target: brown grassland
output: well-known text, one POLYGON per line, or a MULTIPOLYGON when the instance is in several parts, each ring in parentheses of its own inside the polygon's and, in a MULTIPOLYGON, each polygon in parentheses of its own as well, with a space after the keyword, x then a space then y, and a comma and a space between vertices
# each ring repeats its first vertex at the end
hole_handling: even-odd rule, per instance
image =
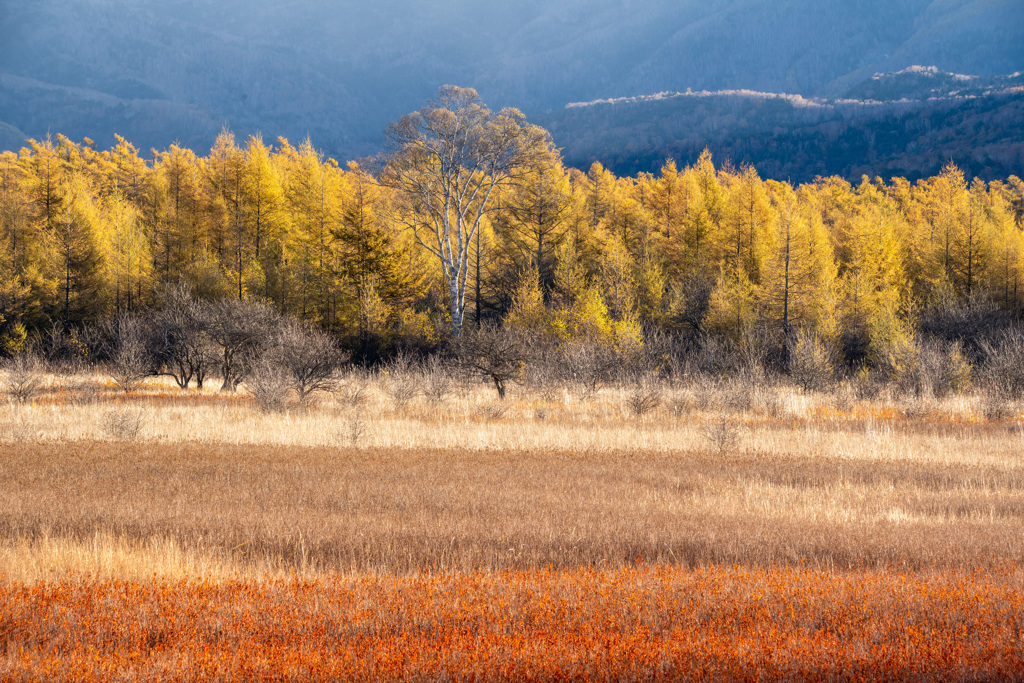
POLYGON ((906 399, 845 385, 828 394, 804 394, 790 387, 697 382, 663 387, 653 408, 635 411, 629 387, 606 387, 591 395, 560 389, 519 388, 503 403, 484 385, 458 387, 449 395, 395 400, 394 377, 355 378, 311 407, 262 414, 247 396, 180 390, 155 379, 127 397, 98 377, 54 378, 35 402, 0 404, 0 680, 114 680, 601 680, 691 679, 1024 680, 1024 438, 1018 406, 977 395, 906 399))

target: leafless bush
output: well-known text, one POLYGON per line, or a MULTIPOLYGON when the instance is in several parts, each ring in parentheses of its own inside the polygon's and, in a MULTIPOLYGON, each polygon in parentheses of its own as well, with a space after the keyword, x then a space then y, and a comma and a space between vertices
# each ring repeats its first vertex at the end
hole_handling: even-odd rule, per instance
POLYGON ((741 437, 741 432, 739 424, 735 419, 725 416, 716 419, 708 420, 703 426, 703 436, 713 450, 719 453, 734 451, 738 448, 741 437))
POLYGON ((920 344, 913 379, 916 394, 927 396, 942 396, 952 393, 961 393, 969 389, 972 383, 973 367, 963 353, 962 346, 959 342, 944 345, 935 341, 927 341, 920 344))
POLYGON ((497 421, 504 417, 508 410, 508 406, 499 400, 498 402, 488 403, 481 405, 475 410, 475 414, 488 421, 497 421))
POLYGON ((54 322, 38 339, 39 343, 37 349, 50 368, 60 368, 73 373, 81 372, 85 368, 90 356, 90 349, 88 344, 82 340, 82 330, 67 329, 61 322, 54 322))
POLYGON ((366 401, 369 391, 371 377, 368 372, 360 368, 356 368, 349 371, 339 377, 334 386, 334 392, 335 400, 352 408, 361 406, 366 401))
POLYGON ((267 355, 268 359, 280 367, 292 389, 296 390, 300 405, 305 405, 313 393, 321 391, 330 391, 335 385, 335 375, 338 368, 347 358, 338 348, 333 339, 326 333, 298 322, 289 320, 281 324, 277 333, 273 338, 272 346, 267 355))
POLYGON ((18 403, 28 403, 38 396, 43 388, 45 368, 40 358, 32 353, 22 353, 6 361, 3 366, 7 376, 6 382, 8 395, 18 403))
POLYGON ((246 382, 246 387, 254 399, 259 409, 265 412, 279 412, 284 410, 287 406, 290 389, 290 379, 286 371, 281 367, 269 361, 263 361, 255 366, 250 372, 246 382))
POLYGON ((864 401, 870 401, 878 399, 885 389, 885 383, 879 379, 875 373, 870 373, 865 369, 856 373, 850 383, 850 387, 853 395, 857 400, 864 401))
POLYGON ((696 407, 694 397, 688 392, 673 392, 666 403, 668 409, 674 417, 679 418, 690 415, 696 407))
POLYGON ((353 447, 357 447, 368 431, 369 425, 362 411, 356 408, 347 411, 342 424, 342 428, 335 436, 336 441, 342 445, 347 445, 353 447))
POLYGON ((384 369, 382 373, 385 390, 396 410, 404 410, 407 405, 418 396, 421 391, 423 378, 412 355, 402 351, 384 369))
POLYGON ((724 407, 723 392, 720 379, 702 374, 691 377, 690 385, 693 396, 693 407, 701 411, 720 409, 724 407))
POLYGON ((113 328, 115 335, 115 347, 110 359, 109 374, 117 386, 126 394, 135 390, 142 379, 152 374, 150 370, 151 365, 146 349, 144 337, 144 327, 142 321, 137 318, 122 317, 115 321, 113 328))
POLYGON ((590 341, 581 341, 569 344, 562 348, 559 355, 559 365, 564 378, 576 388, 581 398, 586 399, 592 397, 600 387, 614 380, 620 370, 620 361, 611 345, 590 341))
POLYGON ((90 379, 78 379, 73 376, 64 376, 61 381, 62 390, 65 396, 66 402, 72 405, 90 405, 98 402, 102 394, 103 387, 97 381, 90 379))
POLYGON ((738 345, 731 338, 715 335, 705 335, 695 353, 690 357, 689 362, 691 369, 697 373, 719 377, 735 374, 747 365, 747 360, 738 345))
POLYGON ((1014 329, 992 340, 983 342, 979 347, 984 360, 980 375, 981 382, 990 391, 1002 397, 1016 399, 1024 395, 1024 332, 1018 329, 1014 329))
POLYGON ((133 440, 137 438, 142 424, 142 411, 125 408, 117 408, 106 411, 101 420, 101 427, 104 433, 112 438, 123 441, 133 440))
POLYGON ((431 402, 435 404, 443 403, 452 392, 456 383, 450 368, 440 356, 435 355, 430 357, 424 365, 423 372, 424 393, 431 402))
POLYGON ((636 381, 626 398, 626 404, 634 416, 640 417, 656 409, 662 402, 662 388, 655 379, 650 377, 646 377, 636 381))
POLYGON ((765 324, 753 324, 743 329, 738 347, 738 359, 741 371, 750 374, 763 378, 768 371, 782 369, 784 358, 783 351, 785 347, 781 330, 774 330, 765 324))
POLYGON ((757 381, 746 377, 741 377, 729 383, 728 387, 723 393, 721 399, 723 406, 728 410, 735 412, 745 412, 751 409, 754 404, 754 393, 758 385, 757 381))
POLYGON ((981 413, 987 421, 994 422, 1000 422, 1013 416, 1014 412, 1011 406, 1006 399, 1001 396, 989 394, 983 397, 981 403, 981 413))
POLYGON ((792 379, 804 392, 824 390, 832 384, 834 377, 834 365, 831 355, 828 350, 815 333, 800 329, 789 346, 789 373, 792 379))
POLYGON ((951 292, 940 297, 923 310, 919 323, 920 331, 924 336, 935 338, 947 342, 959 342, 973 357, 975 350, 986 344, 985 340, 1009 328, 1013 319, 1007 311, 1003 310, 984 294, 977 293, 965 298, 953 296, 951 292))
POLYGON ((771 418, 776 419, 782 416, 784 406, 779 397, 777 392, 771 387, 766 385, 757 385, 750 394, 752 408, 771 418))

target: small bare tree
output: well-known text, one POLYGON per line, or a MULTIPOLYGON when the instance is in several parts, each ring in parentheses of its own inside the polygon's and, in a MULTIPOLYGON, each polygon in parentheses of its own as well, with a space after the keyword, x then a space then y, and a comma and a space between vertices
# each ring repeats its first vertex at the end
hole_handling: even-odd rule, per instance
POLYGON ((529 355, 528 350, 529 346, 527 338, 519 331, 507 328, 502 329, 486 324, 480 328, 471 332, 466 332, 458 341, 456 347, 458 362, 464 370, 480 375, 493 383, 500 399, 505 398, 509 383, 520 380, 529 355))
POLYGON ((703 428, 703 435, 711 447, 720 454, 738 449, 741 437, 740 427, 735 419, 727 416, 724 416, 707 421, 703 428))
POLYGON ((347 371, 343 376, 339 377, 334 387, 333 393, 337 402, 346 404, 352 408, 356 408, 360 406, 366 401, 370 386, 370 374, 363 368, 354 368, 347 371))
POLYGON ((1024 395, 1024 332, 1014 329, 982 343, 980 349, 984 362, 981 372, 981 383, 990 391, 1001 397, 1016 400, 1024 395))
POLYGON ((234 391, 254 366, 261 351, 280 324, 280 316, 265 304, 253 301, 223 300, 204 308, 205 326, 208 335, 219 346, 218 361, 223 382, 221 391, 234 391))
POLYGON ((332 338, 324 332, 295 321, 288 321, 282 325, 280 330, 274 338, 272 347, 268 355, 283 369, 292 388, 297 392, 300 404, 305 405, 313 393, 321 391, 330 391, 335 385, 335 374, 340 366, 347 360, 347 355, 340 351, 332 338))
POLYGON ((151 342, 159 374, 171 376, 180 388, 187 389, 192 381, 201 389, 207 376, 218 360, 216 346, 206 333, 209 317, 204 309, 206 305, 193 298, 186 285, 179 285, 166 288, 163 297, 163 308, 151 316, 151 342))

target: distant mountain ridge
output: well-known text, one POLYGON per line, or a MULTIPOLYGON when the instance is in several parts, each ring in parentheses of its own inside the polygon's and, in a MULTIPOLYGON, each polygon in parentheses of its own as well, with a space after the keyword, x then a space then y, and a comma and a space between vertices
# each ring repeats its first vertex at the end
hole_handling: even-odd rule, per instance
POLYGON ((914 67, 891 74, 879 74, 851 89, 851 96, 834 99, 740 90, 669 93, 568 104, 562 111, 546 113, 538 118, 562 148, 567 163, 584 169, 597 160, 620 175, 657 171, 667 157, 685 164, 695 160, 706 147, 720 161, 754 165, 763 176, 805 182, 817 176, 839 175, 855 181, 862 175, 916 179, 937 174, 950 159, 971 175, 992 179, 1024 174, 1024 75, 1017 73, 1008 76, 970 77, 940 71, 931 67, 914 67))
POLYGON ((525 0, 514 3, 482 3, 466 0, 426 3, 415 0, 290 0, 37 0, 0 3, 0 120, 33 138, 57 131, 77 140, 87 135, 106 147, 117 132, 144 148, 163 148, 174 142, 206 150, 224 124, 243 136, 260 130, 268 140, 309 138, 329 155, 346 160, 378 151, 384 126, 423 104, 443 82, 475 87, 492 107, 517 106, 533 118, 562 109, 566 102, 596 100, 632 93, 737 90, 802 93, 805 98, 840 98, 865 84, 876 72, 898 72, 913 64, 935 64, 941 72, 979 74, 986 77, 1024 70, 1024 17, 1019 0, 860 0, 829 3, 810 0, 525 0))

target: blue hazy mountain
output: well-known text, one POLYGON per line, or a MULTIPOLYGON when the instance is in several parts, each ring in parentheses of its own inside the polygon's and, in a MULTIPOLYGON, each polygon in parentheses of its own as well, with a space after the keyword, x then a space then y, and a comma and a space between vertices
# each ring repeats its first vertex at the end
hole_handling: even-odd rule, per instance
POLYGON ((873 75, 842 98, 817 98, 753 91, 690 91, 577 103, 536 116, 536 121, 547 128, 561 147, 567 164, 586 169, 596 160, 621 175, 658 171, 667 157, 684 164, 696 160, 706 147, 718 162, 754 165, 764 177, 804 182, 819 176, 839 175, 856 182, 862 175, 916 179, 938 174, 951 159, 969 175, 992 179, 1024 175, 1024 75, 981 77, 942 72, 932 67, 912 67, 899 72, 873 75))
POLYGON ((916 64, 934 65, 939 71, 990 76, 1024 70, 1024 1, 1015 0, 523 0, 502 3, 408 0, 290 0, 0 0, 0 122, 6 123, 0 144, 11 148, 16 131, 35 138, 56 131, 77 139, 87 136, 107 147, 117 131, 143 148, 164 147, 174 141, 204 150, 225 124, 241 135, 261 130, 265 137, 312 138, 317 147, 341 159, 376 152, 386 123, 422 105, 444 82, 476 87, 490 106, 517 106, 531 116, 561 110, 566 103, 668 91, 742 89, 835 98, 868 86, 876 72, 897 72, 916 64))

